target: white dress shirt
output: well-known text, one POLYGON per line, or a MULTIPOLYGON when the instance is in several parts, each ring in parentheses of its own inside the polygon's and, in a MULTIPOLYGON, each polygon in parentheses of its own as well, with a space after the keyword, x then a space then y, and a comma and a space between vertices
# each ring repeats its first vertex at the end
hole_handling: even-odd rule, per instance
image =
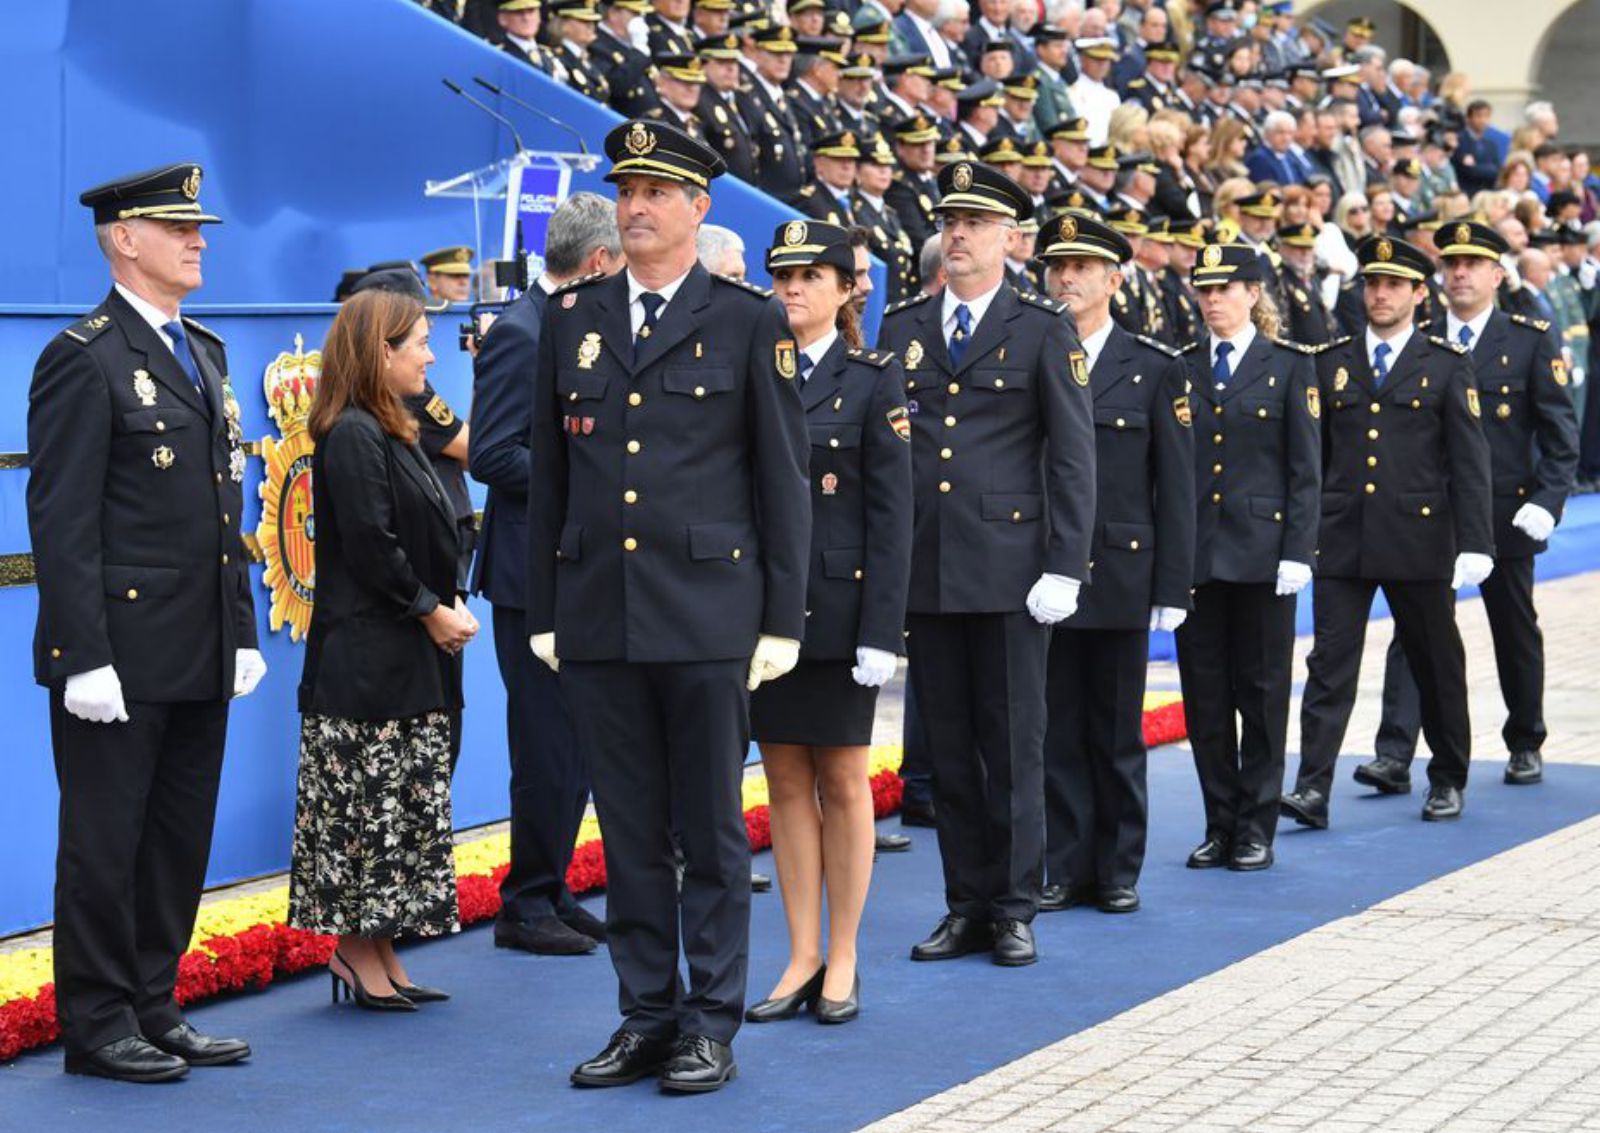
POLYGON ((1106 144, 1111 114, 1121 103, 1120 97, 1103 83, 1081 74, 1069 88, 1069 99, 1073 110, 1087 121, 1087 132, 1090 145, 1099 146, 1106 144))
POLYGON ((960 300, 949 286, 944 289, 942 306, 943 320, 942 324, 945 341, 948 343, 957 327, 956 309, 964 303, 968 308, 970 316, 969 341, 1004 282, 1003 276, 1001 282, 985 293, 971 300, 960 300))
POLYGON ((1453 312, 1447 314, 1447 338, 1453 344, 1460 344, 1460 330, 1463 325, 1471 329, 1471 341, 1466 344, 1469 350, 1474 349, 1495 306, 1491 303, 1477 316, 1467 322, 1463 322, 1457 318, 1453 312))
POLYGON ((166 324, 179 318, 179 314, 175 313, 171 317, 120 283, 113 284, 117 291, 151 327, 161 341, 170 351, 174 348, 172 340, 163 328, 166 324))
POLYGON ((837 329, 829 329, 824 335, 799 351, 811 361, 810 373, 814 373, 817 366, 839 336, 837 329))
POLYGON ((1218 345, 1225 341, 1233 347, 1227 359, 1231 381, 1237 373, 1240 362, 1254 341, 1257 333, 1253 323, 1247 321, 1243 329, 1231 338, 1218 340, 1215 335, 1211 335, 1210 348, 1210 359, 1214 371, 1217 358, 1218 345))
POLYGON ((1081 342, 1085 355, 1085 363, 1087 372, 1092 372, 1109 338, 1114 322, 1108 315, 1105 323, 1100 329, 1086 337, 1081 338, 1081 342))
POLYGON ((1399 333, 1388 339, 1380 338, 1369 325, 1365 333, 1365 344, 1369 363, 1375 375, 1377 371, 1375 352, 1379 343, 1387 343, 1391 349, 1387 362, 1386 370, 1391 373, 1398 359, 1414 333, 1415 328, 1413 323, 1399 333))
POLYGON ((939 68, 945 68, 951 65, 951 58, 949 46, 932 24, 907 8, 906 13, 914 25, 922 35, 928 46, 934 65, 939 68))
POLYGON ((648 290, 661 296, 664 301, 657 315, 658 322, 664 316, 666 307, 671 301, 687 276, 687 271, 669 284, 655 289, 648 288, 638 281, 629 269, 627 273, 630 322, 633 334, 636 338, 646 318, 645 308, 639 297, 648 290))

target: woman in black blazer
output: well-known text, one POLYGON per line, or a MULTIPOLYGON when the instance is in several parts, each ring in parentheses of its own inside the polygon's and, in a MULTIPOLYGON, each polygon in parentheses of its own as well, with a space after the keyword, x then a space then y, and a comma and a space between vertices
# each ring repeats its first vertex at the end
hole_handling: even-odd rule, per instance
POLYGON ((790 962, 771 995, 745 1014, 752 1023, 791 1018, 808 1004, 821 1022, 846 1023, 860 1011, 855 942, 873 867, 874 827, 868 760, 878 689, 892 677, 901 651, 910 566, 912 511, 910 437, 902 368, 892 355, 862 348, 853 296, 855 260, 848 230, 836 225, 800 219, 779 227, 766 261, 796 337, 796 377, 807 416, 813 515, 805 634, 798 666, 782 679, 762 686, 751 699, 752 734, 760 743, 768 784, 774 850, 790 937, 790 962), (827 965, 821 957, 823 884, 828 894, 827 965))
POLYGON ((376 290, 357 294, 343 306, 330 331, 308 428, 317 445, 313 461, 316 597, 299 691, 302 731, 291 875, 290 924, 340 938, 330 966, 336 1000, 341 985, 365 1008, 412 1011, 416 1002, 446 998, 441 991, 413 985, 393 949, 394 937, 458 931, 450 799, 450 714, 462 706, 460 652, 478 626, 456 594, 458 531, 445 491, 416 443, 417 425, 401 399, 421 390, 432 356, 422 304, 408 295, 376 290))

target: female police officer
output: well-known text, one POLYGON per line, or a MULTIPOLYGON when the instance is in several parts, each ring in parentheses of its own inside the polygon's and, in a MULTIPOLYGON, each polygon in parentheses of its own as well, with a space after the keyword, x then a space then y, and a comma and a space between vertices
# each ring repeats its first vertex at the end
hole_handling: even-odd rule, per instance
POLYGON ((843 1023, 857 1015, 856 935, 870 881, 874 836, 868 757, 878 688, 893 676, 902 645, 911 549, 911 448, 902 369, 892 354, 863 349, 853 306, 854 256, 847 228, 817 221, 797 220, 778 227, 766 261, 796 337, 798 379, 808 422, 813 519, 805 635, 797 669, 752 696, 752 734, 760 742, 769 788, 773 846, 790 937, 790 961, 770 997, 747 1011, 751 1023, 791 1018, 808 1004, 820 1022, 843 1023), (828 890, 828 964, 824 967, 820 947, 823 882, 828 890))

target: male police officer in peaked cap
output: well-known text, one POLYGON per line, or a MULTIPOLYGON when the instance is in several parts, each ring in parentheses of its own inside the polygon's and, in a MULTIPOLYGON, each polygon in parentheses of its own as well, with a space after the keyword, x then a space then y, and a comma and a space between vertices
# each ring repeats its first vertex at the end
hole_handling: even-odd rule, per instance
POLYGON ((188 946, 206 870, 230 699, 251 692, 264 674, 239 529, 244 461, 239 419, 221 339, 178 311, 181 300, 201 285, 202 225, 219 221, 200 206, 201 167, 185 162, 121 178, 82 193, 115 285, 103 303, 51 341, 37 363, 30 392, 28 514, 40 590, 35 650, 35 678, 50 690, 52 743, 61 795, 54 958, 57 1004, 68 1072, 139 1082, 161 1081, 249 1056, 245 1042, 204 1036, 187 1023, 173 997, 179 958, 188 946))
POLYGON ((749 740, 747 689, 784 674, 796 664, 803 629, 810 519, 804 410, 796 387, 797 351, 784 309, 766 290, 705 272, 696 259, 696 231, 709 207, 708 185, 725 167, 715 151, 671 126, 638 119, 615 128, 606 140, 627 271, 577 280, 549 296, 536 376, 530 493, 529 624, 534 652, 559 672, 578 739, 591 756, 594 796, 605 836, 609 948, 619 980, 623 1024, 600 1054, 575 1068, 571 1080, 580 1086, 618 1086, 659 1074, 662 1088, 685 1093, 719 1089, 735 1075, 730 1043, 743 1017, 748 955, 749 851, 741 804, 742 767, 749 740), (687 859, 680 897, 674 873, 674 832, 687 859), (680 986, 680 951, 690 970, 689 987, 680 986))

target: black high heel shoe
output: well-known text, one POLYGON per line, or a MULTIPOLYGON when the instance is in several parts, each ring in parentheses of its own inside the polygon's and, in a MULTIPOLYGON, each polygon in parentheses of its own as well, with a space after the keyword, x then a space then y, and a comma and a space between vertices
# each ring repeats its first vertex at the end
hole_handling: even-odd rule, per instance
POLYGON ((443 990, 422 985, 394 984, 395 991, 417 1004, 428 1002, 438 1002, 447 1001, 452 997, 443 990))
POLYGON ((345 1000, 353 1000, 359 1008, 377 1011, 413 1011, 417 1009, 414 1002, 399 992, 386 996, 375 996, 367 992, 353 966, 336 950, 333 956, 348 971, 348 979, 334 970, 330 959, 329 971, 331 982, 332 1003, 337 1004, 340 999, 341 989, 345 1000))
POLYGON ((749 1008, 744 1015, 747 1022, 762 1023, 785 1020, 796 1017, 803 1006, 814 1008, 819 998, 826 970, 825 964, 798 989, 786 996, 765 999, 749 1008))
POLYGON ((854 978, 851 991, 845 1000, 834 1000, 819 996, 812 1008, 813 1013, 820 1024, 842 1024, 853 1020, 859 1016, 860 986, 860 978, 858 972, 854 978))

